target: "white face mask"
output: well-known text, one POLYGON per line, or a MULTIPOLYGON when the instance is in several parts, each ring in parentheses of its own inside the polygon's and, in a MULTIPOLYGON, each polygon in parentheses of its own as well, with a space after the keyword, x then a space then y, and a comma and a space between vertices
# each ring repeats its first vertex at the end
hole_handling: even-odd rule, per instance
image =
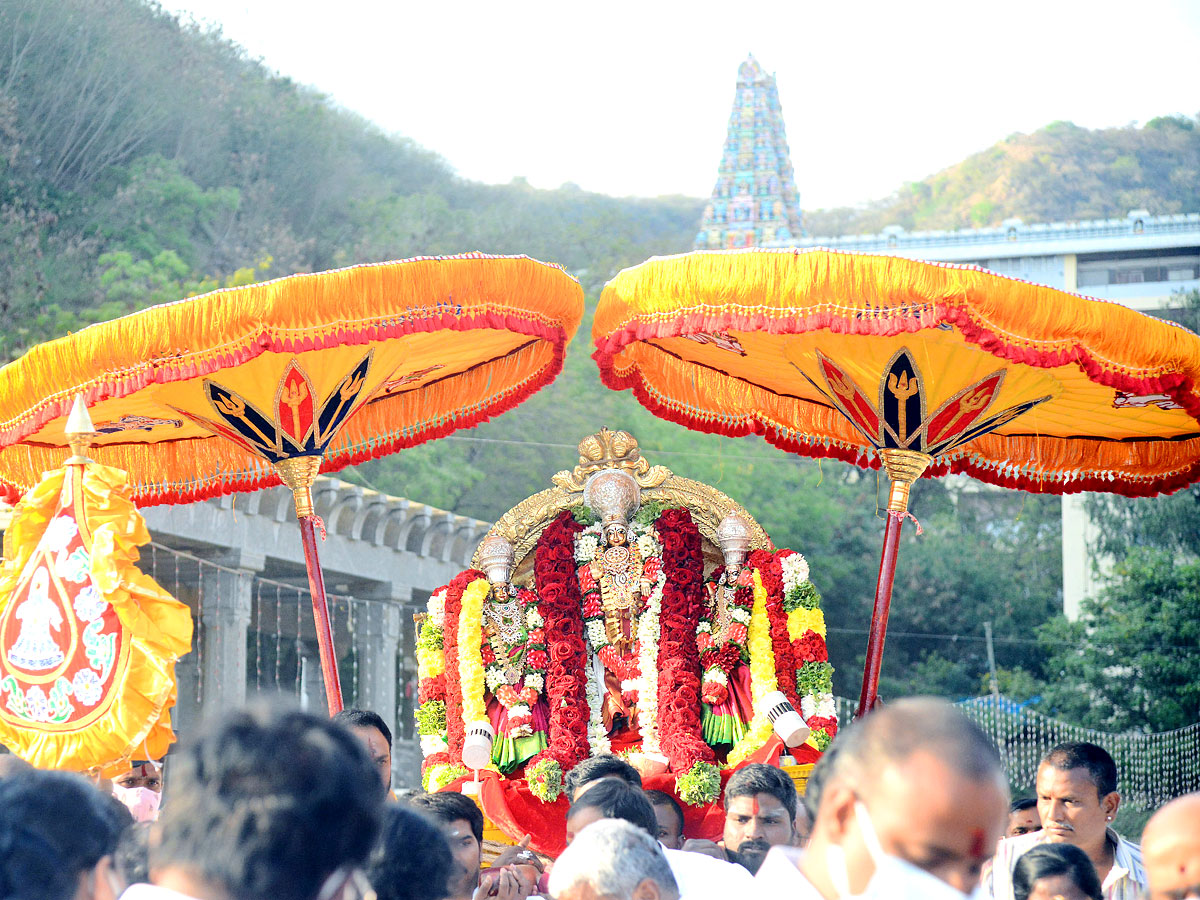
POLYGON ((982 886, 978 886, 967 896, 951 885, 907 861, 886 853, 882 847, 868 812, 861 802, 855 802, 855 814, 864 843, 875 865, 875 872, 862 895, 851 895, 844 850, 839 846, 830 848, 826 860, 830 879, 839 896, 885 897, 891 900, 956 900, 984 898, 982 886))
POLYGON ((129 788, 115 783, 112 788, 112 794, 129 809, 136 822, 148 822, 157 820, 161 797, 159 793, 146 787, 137 787, 129 788))

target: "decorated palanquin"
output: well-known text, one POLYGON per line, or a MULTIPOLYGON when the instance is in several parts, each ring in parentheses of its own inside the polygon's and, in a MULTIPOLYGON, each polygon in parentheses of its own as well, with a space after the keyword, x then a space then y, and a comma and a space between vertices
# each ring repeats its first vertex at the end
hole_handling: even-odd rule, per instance
POLYGON ((823 614, 803 555, 776 547, 755 519, 722 492, 647 462, 632 435, 604 430, 581 441, 579 465, 552 477, 554 487, 529 497, 502 516, 479 547, 471 568, 432 594, 418 633, 419 706, 417 717, 424 757, 423 784, 429 790, 461 789, 467 781, 493 824, 514 839, 531 832, 534 848, 554 854, 564 845, 564 775, 584 758, 609 752, 623 755, 642 772, 646 786, 670 791, 684 803, 690 836, 720 836, 722 786, 732 769, 753 761, 786 766, 800 783, 837 730, 823 614))
POLYGON ((125 472, 87 460, 79 451, 63 468, 49 472, 19 501, 5 535, 5 558, 0 566, 0 742, 37 767, 83 771, 113 776, 128 769, 130 758, 161 759, 174 737, 169 714, 176 698, 175 661, 190 649, 192 623, 190 611, 137 568, 138 546, 149 541, 149 534, 131 499, 125 472))

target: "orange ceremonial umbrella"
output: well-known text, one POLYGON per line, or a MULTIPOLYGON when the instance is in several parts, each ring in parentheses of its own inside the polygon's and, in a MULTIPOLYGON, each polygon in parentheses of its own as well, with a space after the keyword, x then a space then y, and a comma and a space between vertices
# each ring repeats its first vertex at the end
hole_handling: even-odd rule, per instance
POLYGON ((331 713, 341 708, 341 696, 316 542, 311 486, 316 475, 423 443, 506 411, 552 380, 561 369, 564 352, 582 317, 582 288, 561 269, 526 257, 469 256, 422 258, 289 277, 153 307, 39 346, 0 371, 0 485, 12 500, 62 461, 64 422, 74 395, 82 394, 98 432, 91 452, 98 462, 126 470, 138 504, 178 503, 283 483, 293 490, 312 591, 324 679, 331 713))
POLYGON ((858 715, 874 706, 900 532, 912 482, 923 476, 964 473, 994 484, 1048 494, 1099 490, 1140 497, 1171 491, 1200 479, 1200 338, 1185 329, 1117 305, 996 275, 980 268, 820 250, 744 250, 657 258, 619 273, 603 291, 594 322, 595 358, 607 387, 629 389, 652 413, 696 430, 733 436, 756 433, 787 451, 885 468, 891 481, 885 539, 858 715))

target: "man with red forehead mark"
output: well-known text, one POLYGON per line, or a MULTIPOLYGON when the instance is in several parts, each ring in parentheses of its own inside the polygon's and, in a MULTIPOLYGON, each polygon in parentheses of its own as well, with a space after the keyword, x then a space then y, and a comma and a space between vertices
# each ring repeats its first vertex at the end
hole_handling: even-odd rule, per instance
POLYGON ((997 751, 985 734, 947 702, 931 698, 914 698, 879 709, 843 731, 836 740, 837 752, 820 781, 820 795, 811 838, 806 849, 773 847, 757 876, 762 896, 788 896, 793 900, 831 900, 851 896, 951 900, 978 893, 980 872, 1004 830, 1009 803, 1008 790, 997 751))
POLYGON ((162 765, 153 761, 134 761, 130 770, 114 779, 112 789, 112 794, 129 809, 136 822, 157 821, 162 791, 162 765))

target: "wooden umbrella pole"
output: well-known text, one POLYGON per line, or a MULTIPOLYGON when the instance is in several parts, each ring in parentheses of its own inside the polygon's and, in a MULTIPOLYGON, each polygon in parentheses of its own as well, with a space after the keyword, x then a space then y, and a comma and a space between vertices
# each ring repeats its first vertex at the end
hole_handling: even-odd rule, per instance
POLYGON ((282 480, 293 492, 310 588, 321 667, 330 717, 343 709, 343 700, 323 575, 318 553, 315 526, 319 520, 314 511, 311 488, 322 462, 320 456, 303 456, 283 460, 275 465, 282 480))
POLYGON ((873 709, 878 699, 877 693, 898 552, 898 545, 904 516, 907 512, 910 487, 932 462, 932 457, 919 451, 892 449, 884 449, 879 452, 891 482, 886 528, 869 635, 860 698, 855 718, 860 718, 873 709))

